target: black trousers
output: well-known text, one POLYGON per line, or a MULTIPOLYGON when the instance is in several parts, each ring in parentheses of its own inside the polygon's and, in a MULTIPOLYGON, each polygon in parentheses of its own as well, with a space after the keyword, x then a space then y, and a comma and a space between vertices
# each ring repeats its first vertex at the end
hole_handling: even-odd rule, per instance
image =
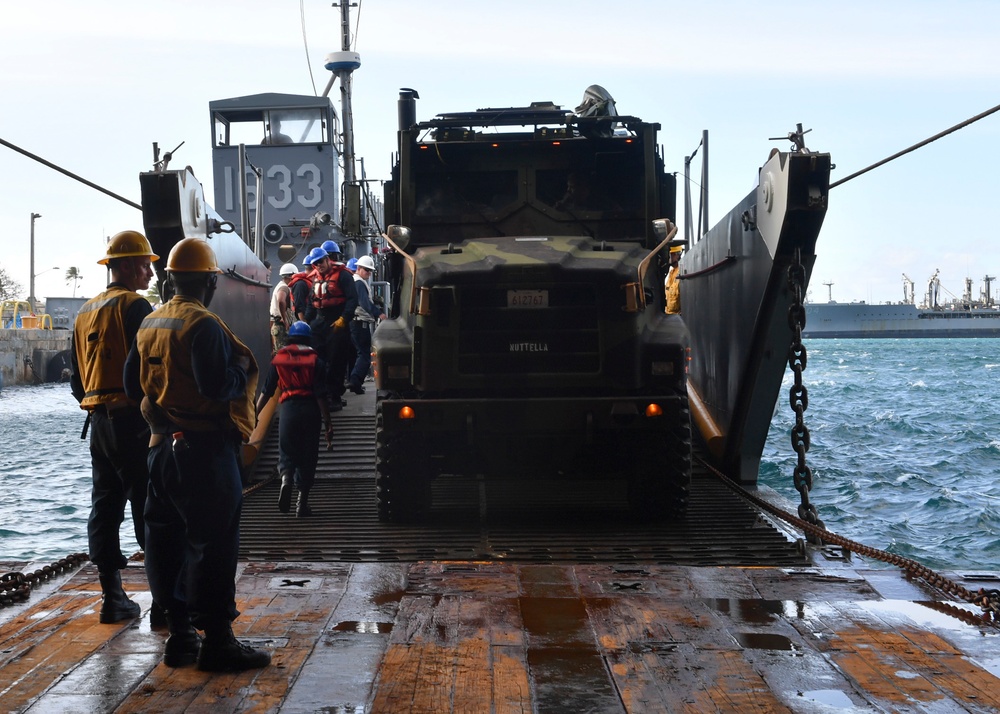
POLYGON ((149 430, 138 408, 125 407, 114 411, 112 417, 103 408, 92 411, 90 431, 90 448, 92 463, 91 511, 88 520, 88 545, 90 558, 102 573, 114 572, 126 566, 128 560, 121 551, 120 528, 124 520, 126 502, 130 504, 135 537, 140 547, 145 549, 144 511, 148 480, 147 462, 149 430))
POLYGON ((319 443, 319 435, 322 425, 322 416, 315 397, 288 398, 280 406, 279 429, 279 473, 293 472, 295 486, 301 491, 308 492, 313 486, 318 459, 319 443))
POLYGON ((332 323, 337 317, 319 315, 312 322, 312 346, 326 362, 328 392, 331 399, 338 400, 342 397, 346 390, 345 383, 352 344, 348 324, 338 331, 333 328, 332 323))
POLYGON ((239 526, 242 503, 242 485, 239 467, 239 438, 219 432, 185 432, 186 448, 177 448, 169 437, 149 451, 150 485, 145 514, 147 543, 145 562, 147 577, 153 597, 168 612, 186 612, 197 629, 233 621, 239 615, 235 603, 235 579, 239 547, 239 526))

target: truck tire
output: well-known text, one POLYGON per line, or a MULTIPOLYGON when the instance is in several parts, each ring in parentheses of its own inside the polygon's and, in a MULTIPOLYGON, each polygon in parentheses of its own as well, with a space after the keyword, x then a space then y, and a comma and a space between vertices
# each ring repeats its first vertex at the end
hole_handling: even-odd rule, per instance
POLYGON ((691 437, 690 415, 685 403, 681 410, 677 424, 666 437, 656 443, 644 445, 633 454, 632 474, 629 480, 628 496, 630 508, 636 517, 645 521, 659 521, 683 516, 687 510, 691 477, 691 437))
POLYGON ((381 404, 376 405, 376 498, 379 520, 393 522, 409 522, 421 519, 429 511, 431 503, 431 475, 425 459, 421 454, 418 441, 408 434, 391 434, 385 427, 381 404))

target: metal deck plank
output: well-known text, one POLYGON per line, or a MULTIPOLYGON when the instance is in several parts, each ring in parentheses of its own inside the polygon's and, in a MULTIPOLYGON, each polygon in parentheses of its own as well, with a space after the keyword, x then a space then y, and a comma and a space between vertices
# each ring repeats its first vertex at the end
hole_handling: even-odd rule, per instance
MULTIPOLYGON (((317 515, 306 520, 276 511, 278 483, 274 481, 247 496, 241 526, 241 557, 245 559, 383 562, 436 559, 511 560, 526 562, 616 562, 705 565, 802 565, 807 562, 797 546, 702 469, 695 469, 688 512, 685 519, 662 523, 639 523, 630 513, 623 483, 607 480, 569 480, 484 479, 446 475, 434 480, 432 509, 422 524, 394 524, 378 521, 374 477, 374 397, 368 394, 350 400, 348 407, 333 415, 335 434, 332 452, 321 447, 316 484, 309 500, 317 515)), ((273 428, 262 450, 257 478, 275 473, 277 461, 277 428, 273 428)))

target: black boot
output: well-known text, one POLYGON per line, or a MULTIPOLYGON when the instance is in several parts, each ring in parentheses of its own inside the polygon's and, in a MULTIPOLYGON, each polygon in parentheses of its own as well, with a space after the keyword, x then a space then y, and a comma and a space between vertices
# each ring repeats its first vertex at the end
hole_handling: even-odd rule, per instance
POLYGON ((313 511, 308 504, 308 491, 300 491, 298 497, 296 511, 296 516, 299 518, 305 518, 313 515, 313 511))
POLYGON ((104 624, 110 624, 136 618, 140 615, 141 609, 139 605, 128 598, 122 586, 120 571, 116 570, 110 573, 100 573, 99 578, 103 594, 103 601, 99 616, 99 621, 104 624))
POLYGON ((169 626, 164 609, 155 601, 151 605, 149 612, 149 620, 151 629, 158 629, 169 626))
POLYGON ((246 644, 239 641, 234 637, 230 624, 228 622, 223 625, 215 625, 204 628, 206 635, 197 658, 197 666, 199 670, 216 672, 223 671, 235 672, 267 666, 271 660, 270 654, 263 650, 256 650, 246 644))
POLYGON ((170 667, 180 667, 194 664, 198 658, 201 642, 201 637, 193 627, 186 612, 184 613, 166 613, 170 633, 165 643, 163 660, 164 664, 170 667))
POLYGON ((293 474, 290 472, 283 472, 281 475, 281 484, 279 492, 278 508, 281 513, 287 513, 290 509, 293 486, 293 474))

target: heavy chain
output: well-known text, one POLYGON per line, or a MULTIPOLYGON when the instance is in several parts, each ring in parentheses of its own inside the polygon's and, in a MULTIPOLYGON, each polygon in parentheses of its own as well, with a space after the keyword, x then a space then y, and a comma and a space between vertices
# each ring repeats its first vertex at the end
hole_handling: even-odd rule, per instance
POLYGON ((810 446, 810 433, 804 422, 803 415, 808 406, 808 392, 802 380, 802 374, 807 365, 807 352, 802 340, 802 331, 805 326, 806 317, 804 304, 805 282, 805 270, 801 262, 801 251, 796 247, 794 262, 789 265, 787 273, 787 284, 794 297, 788 311, 788 323, 792 333, 792 340, 789 348, 788 362, 794 376, 794 383, 789 391, 790 405, 796 416, 795 424, 791 431, 791 444, 797 455, 797 463, 793 473, 793 482, 802 499, 797 511, 801 519, 820 528, 824 527, 814 504, 810 503, 809 492, 812 487, 812 471, 806 463, 805 455, 810 446))
POLYGON ((10 572, 0 575, 0 606, 8 606, 20 601, 25 601, 29 598, 32 587, 56 575, 66 572, 80 564, 89 560, 88 554, 79 553, 70 555, 57 561, 50 565, 45 566, 30 573, 10 572))
POLYGON ((263 480, 254 483, 243 488, 242 493, 244 497, 248 496, 263 488, 278 478, 278 474, 276 469, 270 476, 263 480))
POLYGON ((1000 590, 980 588, 977 592, 973 592, 914 560, 871 547, 826 530, 822 525, 816 525, 783 510, 748 491, 700 457, 696 457, 699 462, 738 495, 761 510, 779 518, 801 529, 811 542, 836 545, 848 551, 896 566, 904 570, 911 576, 922 580, 932 587, 968 603, 978 605, 983 611, 983 616, 974 620, 976 624, 985 623, 1000 627, 1000 590))

